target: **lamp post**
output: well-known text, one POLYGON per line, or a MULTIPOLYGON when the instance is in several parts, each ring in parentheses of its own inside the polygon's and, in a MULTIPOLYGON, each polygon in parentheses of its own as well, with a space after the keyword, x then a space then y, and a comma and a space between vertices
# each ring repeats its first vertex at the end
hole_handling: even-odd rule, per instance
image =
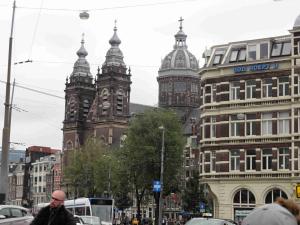
POLYGON ((13 5, 13 11, 12 16, 11 29, 9 41, 8 62, 7 74, 6 89, 5 104, 4 102, 5 107, 4 118, 4 125, 2 135, 2 153, 1 164, 0 185, 0 204, 2 204, 6 201, 7 197, 8 185, 8 157, 10 138, 10 88, 11 68, 12 52, 13 34, 14 20, 16 4, 16 1, 14 0, 13 5))
POLYGON ((159 216, 158 225, 162 225, 162 214, 163 198, 162 199, 163 193, 163 184, 164 166, 164 154, 165 146, 164 140, 165 130, 164 126, 160 126, 159 129, 162 130, 162 138, 161 155, 161 165, 160 176, 160 180, 161 188, 159 198, 159 216))

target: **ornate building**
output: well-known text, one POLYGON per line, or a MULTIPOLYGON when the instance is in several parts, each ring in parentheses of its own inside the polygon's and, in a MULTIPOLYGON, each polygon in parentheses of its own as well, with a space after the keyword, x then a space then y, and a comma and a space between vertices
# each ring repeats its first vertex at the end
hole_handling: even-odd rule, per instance
POLYGON ((239 222, 254 208, 272 202, 278 197, 297 199, 295 190, 299 183, 300 153, 300 27, 300 15, 291 30, 289 35, 235 42, 214 46, 205 52, 206 64, 200 71, 201 79, 201 111, 200 174, 201 182, 207 185, 214 200, 214 216, 222 218, 231 218, 239 222))
MULTIPOLYGON (((198 62, 195 56, 187 50, 186 40, 187 36, 183 31, 182 23, 184 19, 180 18, 179 22, 180 22, 179 30, 175 35, 175 43, 172 51, 163 59, 159 70, 157 79, 159 86, 159 107, 166 108, 174 110, 181 119, 183 132, 187 139, 186 145, 183 153, 185 159, 183 165, 184 171, 181 177, 182 179, 182 186, 184 186, 187 179, 193 175, 193 171, 197 170, 198 166, 199 151, 197 144, 197 131, 196 127, 197 121, 200 117, 199 115, 200 99, 200 77, 198 73, 199 69, 198 62)), ((180 202, 175 193, 175 197, 170 195, 170 200, 165 202, 166 207, 163 212, 168 215, 169 218, 175 218, 176 215, 181 208, 180 202)))
POLYGON ((74 65, 73 71, 66 83, 66 87, 65 91, 66 95, 65 116, 63 130, 63 140, 64 150, 72 149, 84 144, 85 139, 91 136, 102 140, 109 145, 119 145, 121 136, 127 127, 130 114, 129 108, 130 100, 130 92, 131 78, 130 67, 128 70, 123 60, 123 54, 119 47, 121 42, 117 35, 117 29, 115 26, 113 36, 109 41, 111 47, 107 52, 105 62, 102 64, 101 73, 99 67, 94 81, 90 71, 90 66, 86 59, 88 54, 84 47, 84 39, 81 43, 81 48, 77 51, 78 59, 74 65))

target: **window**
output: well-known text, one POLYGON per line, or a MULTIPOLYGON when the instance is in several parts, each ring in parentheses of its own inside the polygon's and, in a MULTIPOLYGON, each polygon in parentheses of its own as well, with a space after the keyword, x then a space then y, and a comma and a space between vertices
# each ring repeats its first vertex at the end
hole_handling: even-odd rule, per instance
POLYGON ((263 113, 262 116, 262 127, 261 134, 264 135, 272 135, 272 113, 263 113))
POLYGON ((161 83, 160 86, 162 92, 165 92, 172 91, 172 85, 169 83, 161 83))
POLYGON ((192 83, 191 86, 191 92, 193 93, 197 93, 198 91, 198 87, 196 83, 192 83))
POLYGON ((254 114, 247 114, 246 117, 246 122, 245 120, 246 126, 245 125, 246 131, 246 136, 250 136, 255 135, 256 128, 256 124, 255 119, 256 121, 256 115, 254 114))
POLYGON ((291 43, 289 42, 285 42, 284 44, 283 42, 282 53, 280 53, 284 56, 292 54, 291 53, 291 43))
POLYGON ((83 117, 86 118, 88 114, 90 106, 89 100, 85 99, 83 102, 83 117))
POLYGON ((239 48, 237 49, 232 49, 230 57, 229 62, 235 62, 246 61, 246 48, 239 48))
POLYGON ((211 171, 216 171, 216 153, 217 152, 213 151, 211 153, 211 171))
POLYGON ((238 171, 240 168, 240 150, 232 150, 230 156, 230 165, 231 171, 238 171))
POLYGON ((239 81, 234 81, 236 82, 231 82, 230 85, 230 100, 236 100, 240 99, 240 85, 239 81))
POLYGON ((283 198, 288 199, 287 194, 280 189, 276 188, 274 189, 273 189, 267 193, 269 194, 266 195, 265 202, 266 204, 270 204, 274 202, 278 197, 282 197, 283 198))
POLYGON ((251 61, 256 60, 256 45, 249 45, 248 48, 248 61, 251 61))
POLYGON ((216 88, 216 84, 212 84, 212 91, 211 98, 211 102, 216 102, 216 90, 217 92, 216 88))
POLYGON ((289 42, 282 42, 280 43, 273 43, 271 56, 273 57, 282 56, 286 56, 291 54, 291 43, 289 42))
POLYGON ((184 82, 175 82, 174 85, 174 92, 177 93, 185 92, 186 90, 186 83, 184 82))
POLYGON ((262 170, 272 170, 272 149, 263 149, 262 152, 262 170))
POLYGON ((262 97, 264 98, 268 98, 272 97, 272 78, 265 78, 267 79, 263 79, 262 82, 262 97))
POLYGON ((268 51, 269 51, 268 48, 268 43, 261 43, 260 46, 260 59, 268 59, 268 54, 269 56, 268 51))
POLYGON ((280 77, 278 80, 278 92, 279 90, 278 95, 280 96, 284 96, 289 95, 289 77, 285 76, 287 77, 280 77))
POLYGON ((219 49, 215 51, 213 62, 213 65, 217 65, 221 63, 224 55, 225 54, 225 50, 223 49, 219 49))
POLYGON ((20 210, 22 209, 12 208, 11 207, 11 211, 12 217, 22 217, 23 215, 22 211, 20 210))
POLYGON ((289 149, 287 148, 279 148, 278 161, 278 169, 280 170, 284 170, 289 169, 289 157, 290 159, 289 153, 289 149))
POLYGON ((216 116, 212 116, 211 118, 211 122, 210 129, 211 138, 215 138, 216 136, 216 116))
POLYGON ((109 106, 110 108, 109 98, 108 100, 109 94, 109 93, 107 89, 103 89, 101 94, 102 100, 102 114, 105 115, 107 114, 108 110, 109 106))
POLYGON ((244 121, 238 119, 237 116, 238 115, 231 115, 230 118, 230 136, 240 136, 241 134, 241 128, 242 124, 244 121))
POLYGON ((237 191, 238 192, 234 195, 233 202, 234 206, 243 207, 251 207, 255 206, 256 201, 255 198, 254 194, 250 191, 246 189, 241 189, 237 191))
POLYGON ((9 208, 4 208, 0 210, 0 215, 6 216, 6 218, 10 218, 11 216, 9 208))
POLYGON ((256 151, 251 149, 252 150, 247 150, 246 153, 246 170, 256 170, 256 151))
POLYGON ((279 112, 278 115, 278 134, 289 134, 290 132, 290 128, 289 113, 287 112, 279 112))
POLYGON ((123 100, 124 94, 122 90, 118 90, 117 93, 117 114, 122 114, 123 112, 123 100))
POLYGON ((246 99, 251 99, 255 98, 256 88, 256 81, 254 80, 250 80, 246 81, 246 99))

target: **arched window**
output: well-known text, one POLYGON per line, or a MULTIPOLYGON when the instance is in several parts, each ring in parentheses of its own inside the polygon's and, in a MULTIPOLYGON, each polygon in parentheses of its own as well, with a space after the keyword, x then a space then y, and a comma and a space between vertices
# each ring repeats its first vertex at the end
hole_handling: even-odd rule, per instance
POLYGON ((102 114, 105 114, 103 115, 107 114, 107 111, 110 106, 109 100, 108 97, 109 93, 107 89, 103 89, 101 93, 102 103, 102 114))
POLYGON ((117 93, 117 114, 122 114, 123 112, 123 102, 124 92, 122 90, 118 90, 117 93))
POLYGON ((69 119, 71 120, 75 120, 75 113, 76 115, 75 105, 76 101, 75 103, 75 98, 73 97, 71 97, 68 102, 67 105, 68 103, 67 108, 68 106, 68 112, 67 112, 69 115, 69 119))
POLYGON ((288 197, 286 193, 280 189, 276 188, 275 188, 271 190, 267 193, 265 200, 265 203, 268 204, 273 203, 278 197, 282 197, 283 198, 288 199, 288 197))
POLYGON ((234 196, 233 201, 233 206, 236 207, 255 207, 256 202, 255 197, 253 193, 247 189, 239 189, 234 196))
POLYGON ((83 102, 83 117, 86 118, 88 114, 90 106, 89 100, 85 99, 83 102))
POLYGON ((69 150, 73 149, 73 145, 72 141, 68 141, 66 145, 66 149, 69 150))

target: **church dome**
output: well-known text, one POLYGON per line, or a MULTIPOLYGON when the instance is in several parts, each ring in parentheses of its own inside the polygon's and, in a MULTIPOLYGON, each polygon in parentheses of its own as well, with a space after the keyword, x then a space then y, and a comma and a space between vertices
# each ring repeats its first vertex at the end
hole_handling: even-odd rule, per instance
POLYGON ((120 43, 121 45, 121 41, 119 38, 117 34, 117 29, 116 24, 114 28, 114 33, 112 37, 109 41, 111 48, 107 51, 106 55, 106 59, 104 63, 103 62, 103 66, 119 66, 126 67, 126 66, 123 60, 124 57, 122 52, 119 47, 120 43))
POLYGON ((176 74, 174 74, 174 71, 176 71, 180 70, 180 74, 185 75, 197 75, 197 72, 199 68, 198 63, 198 62, 195 56, 187 50, 186 40, 187 36, 183 31, 182 28, 182 19, 178 21, 180 21, 180 25, 179 30, 175 36, 175 44, 172 51, 162 60, 161 66, 159 70, 159 74, 160 76, 176 74))
POLYGON ((92 80, 92 76, 90 72, 90 66, 88 62, 85 57, 89 54, 88 53, 85 48, 84 45, 84 38, 82 38, 81 45, 80 49, 75 53, 78 55, 78 59, 77 60, 74 64, 73 71, 71 75, 70 74, 70 79, 76 78, 80 77, 89 82, 93 81, 92 80))
POLYGON ((294 28, 299 27, 300 27, 300 16, 299 14, 295 21, 294 26, 294 28))

